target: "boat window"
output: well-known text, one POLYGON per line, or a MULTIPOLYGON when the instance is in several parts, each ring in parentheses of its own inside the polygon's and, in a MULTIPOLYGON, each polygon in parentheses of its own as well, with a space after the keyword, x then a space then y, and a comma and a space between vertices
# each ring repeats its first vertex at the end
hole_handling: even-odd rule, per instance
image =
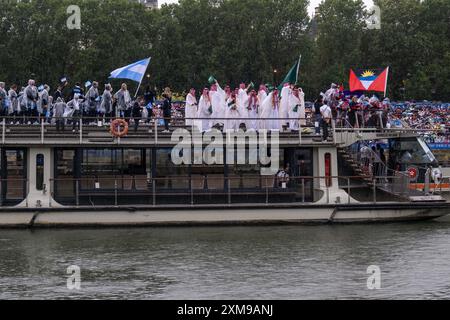
POLYGON ((36 190, 42 191, 44 188, 44 155, 42 154, 37 154, 36 157, 36 190))
POLYGON ((332 185, 332 170, 331 155, 330 153, 326 153, 324 156, 325 160, 325 169, 326 185, 327 187, 331 187, 332 185))
POLYGON ((396 162, 394 163, 402 165, 417 164, 433 164, 436 160, 426 143, 421 140, 417 139, 406 140, 404 139, 393 139, 390 143, 391 145, 389 153, 391 163, 396 162))
POLYGON ((172 148, 161 148, 156 150, 156 185, 157 189, 189 189, 189 165, 175 165, 172 161, 171 156, 172 148))

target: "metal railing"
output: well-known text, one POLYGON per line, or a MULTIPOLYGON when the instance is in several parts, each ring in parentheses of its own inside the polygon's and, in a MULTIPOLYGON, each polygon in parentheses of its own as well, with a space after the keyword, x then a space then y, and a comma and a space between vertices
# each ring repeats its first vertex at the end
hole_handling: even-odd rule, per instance
POLYGON ((355 201, 366 203, 379 203, 397 201, 404 202, 409 200, 411 189, 405 175, 399 173, 398 175, 374 177, 346 176, 314 177, 310 176, 282 178, 275 176, 247 175, 225 176, 217 174, 200 174, 188 176, 176 176, 160 178, 151 178, 135 175, 86 177, 78 179, 66 178, 52 179, 50 190, 52 197, 57 201, 64 204, 77 206, 126 205, 183 205, 218 204, 232 205, 239 204, 265 204, 288 203, 310 204, 320 201, 330 204, 349 204, 355 201), (337 190, 341 192, 337 198, 334 195, 337 190))
MULTIPOLYGON (((191 131, 203 131, 214 127, 226 133, 228 121, 235 121, 241 129, 261 131, 275 131, 267 128, 269 122, 278 121, 279 123, 277 131, 293 135, 297 134, 300 144, 305 137, 323 136, 323 125, 319 124, 319 130, 316 130, 316 121, 315 117, 295 118, 231 118, 185 118, 187 119, 154 117, 150 118, 128 117, 123 119, 129 123, 129 137, 144 136, 154 140, 154 144, 157 144, 163 130, 165 129, 164 120, 170 121, 170 129, 184 128, 191 131), (287 123, 296 121, 296 129, 291 129, 287 123), (202 128, 201 121, 208 121, 208 128, 202 128), (257 128, 252 128, 251 122, 257 122, 257 128)), ((2 130, 1 144, 7 143, 9 139, 39 139, 40 144, 55 142, 50 139, 70 139, 81 144, 87 138, 90 133, 104 133, 103 139, 109 137, 119 144, 123 138, 116 138, 109 134, 110 128, 110 122, 115 118, 107 117, 88 117, 83 116, 72 118, 33 118, 33 122, 13 117, 3 117, 1 122, 2 130)), ((346 141, 343 134, 366 132, 390 132, 394 133, 409 132, 413 134, 414 130, 405 128, 383 128, 371 127, 353 128, 349 123, 347 118, 338 118, 332 120, 328 126, 329 132, 329 137, 334 143, 346 141)))

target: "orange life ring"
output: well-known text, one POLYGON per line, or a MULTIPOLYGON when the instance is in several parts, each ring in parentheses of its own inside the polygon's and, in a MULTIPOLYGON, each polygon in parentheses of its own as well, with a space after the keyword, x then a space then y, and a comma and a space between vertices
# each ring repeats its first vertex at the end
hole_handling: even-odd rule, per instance
POLYGON ((113 121, 112 120, 110 127, 111 134, 116 137, 123 137, 127 135, 128 134, 129 126, 127 122, 125 120, 121 119, 117 119, 113 121), (120 130, 118 129, 122 127, 123 127, 123 131, 121 128, 120 130))

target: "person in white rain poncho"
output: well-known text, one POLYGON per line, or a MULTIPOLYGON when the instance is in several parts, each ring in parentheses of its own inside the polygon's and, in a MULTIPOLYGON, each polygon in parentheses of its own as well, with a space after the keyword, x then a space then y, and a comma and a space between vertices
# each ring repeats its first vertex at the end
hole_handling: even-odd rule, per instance
POLYGON ((201 132, 205 132, 209 130, 210 129, 209 125, 211 116, 213 112, 213 110, 209 94, 209 89, 205 87, 199 101, 197 116, 198 119, 199 129, 201 132))
POLYGON ((225 131, 235 131, 239 130, 240 126, 240 122, 239 118, 241 118, 241 116, 237 103, 237 96, 235 92, 231 92, 230 98, 227 101, 226 119, 225 124, 225 131))
POLYGON ((216 83, 211 85, 210 96, 213 112, 211 116, 212 119, 210 125, 211 127, 218 126, 224 126, 225 110, 225 104, 226 94, 224 90, 220 86, 217 81, 216 83))
POLYGON ((246 123, 246 126, 247 130, 254 130, 252 131, 258 130, 259 126, 258 120, 259 116, 259 111, 260 105, 259 101, 258 96, 255 90, 252 90, 249 96, 248 102, 247 115, 248 119, 246 123))
POLYGON ((290 95, 289 102, 289 109, 288 113, 289 117, 289 128, 292 130, 297 131, 300 129, 300 125, 303 126, 305 125, 305 112, 304 95, 300 88, 297 85, 293 90, 292 94, 290 95))
POLYGON ((263 119, 261 122, 262 127, 260 129, 266 130, 279 131, 281 127, 279 119, 279 112, 280 106, 279 93, 278 89, 275 88, 266 98, 262 104, 261 109, 261 118, 263 119))
POLYGON ((198 107, 198 103, 196 98, 195 96, 195 92, 196 92, 194 88, 191 88, 186 98, 185 115, 185 122, 186 126, 192 126, 195 122, 194 120, 197 116, 198 107))
POLYGON ((72 122, 73 128, 72 126, 72 130, 74 133, 79 123, 79 119, 81 116, 81 104, 82 102, 79 94, 74 94, 74 98, 66 104, 67 107, 65 111, 63 116, 67 118, 72 118, 72 122))
POLYGON ((279 117, 281 118, 280 122, 281 126, 287 125, 289 116, 289 100, 292 93, 291 87, 289 83, 285 83, 281 91, 281 100, 280 104, 279 117))

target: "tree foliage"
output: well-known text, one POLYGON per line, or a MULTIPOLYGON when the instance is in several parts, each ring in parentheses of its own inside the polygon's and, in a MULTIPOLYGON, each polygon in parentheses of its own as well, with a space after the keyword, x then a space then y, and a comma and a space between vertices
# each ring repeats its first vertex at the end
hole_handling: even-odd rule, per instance
POLYGON ((369 16, 362 0, 324 0, 320 6, 318 14, 312 19, 308 15, 309 0, 180 0, 179 4, 165 5, 159 10, 146 10, 141 4, 127 0, 37 0, 16 2, 11 0, 3 3, 0 9, 0 81, 23 84, 32 76, 40 83, 56 84, 61 76, 67 76, 73 81, 97 80, 104 83, 113 69, 150 56, 152 60, 149 70, 150 82, 160 88, 169 86, 178 91, 205 86, 210 75, 233 86, 242 81, 252 81, 256 83, 280 82, 301 53, 300 83, 311 98, 328 87, 331 82, 347 84, 349 69, 359 67, 391 67, 388 95, 394 98, 450 100, 450 4, 449 0, 374 0, 381 9, 381 30, 368 30, 365 20, 369 16), (67 7, 74 4, 81 8, 81 29, 70 30, 65 24, 68 18, 67 7))

